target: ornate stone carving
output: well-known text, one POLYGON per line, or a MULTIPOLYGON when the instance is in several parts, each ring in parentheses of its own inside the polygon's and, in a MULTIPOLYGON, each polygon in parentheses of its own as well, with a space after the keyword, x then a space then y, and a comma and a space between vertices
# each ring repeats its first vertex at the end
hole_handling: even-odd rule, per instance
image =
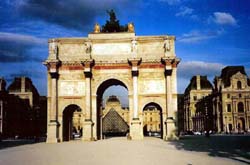
POLYGON ((164 82, 166 81, 160 79, 158 80, 150 80, 140 81, 139 88, 139 92, 142 94, 161 94, 165 93, 165 86, 164 82))
POLYGON ((58 69, 61 63, 60 61, 55 59, 56 60, 48 60, 43 63, 46 67, 47 66, 48 71, 51 73, 58 73, 58 69))
POLYGON ((132 23, 128 23, 128 32, 134 32, 134 24, 132 23))
POLYGON ((167 37, 164 41, 164 47, 163 45, 165 56, 167 53, 167 52, 171 50, 171 46, 170 39, 167 37))
POLYGON ((101 29, 99 24, 97 22, 94 27, 94 33, 100 33, 101 30, 99 29, 101 29))
POLYGON ((82 81, 76 80, 78 81, 60 81, 59 84, 59 96, 81 96, 85 95, 85 83, 82 81))
POLYGON ((52 39, 52 41, 49 45, 50 55, 49 54, 49 59, 57 59, 58 53, 58 46, 56 42, 55 43, 55 39, 52 39))
POLYGON ((131 43, 131 51, 134 55, 135 53, 136 55, 138 46, 137 43, 136 38, 133 38, 132 42, 131 43))
POLYGON ((92 50, 92 43, 90 42, 85 42, 85 52, 86 54, 90 54, 92 50))

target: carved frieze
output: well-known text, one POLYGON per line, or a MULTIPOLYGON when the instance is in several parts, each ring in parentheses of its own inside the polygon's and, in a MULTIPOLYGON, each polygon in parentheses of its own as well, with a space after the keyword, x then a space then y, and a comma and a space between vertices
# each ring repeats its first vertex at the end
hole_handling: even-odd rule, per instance
POLYGON ((59 96, 84 96, 85 94, 85 82, 83 81, 79 81, 79 80, 77 81, 60 81, 59 84, 59 96))
POLYGON ((92 55, 102 55, 102 56, 106 55, 119 54, 117 55, 122 54, 129 54, 131 51, 131 45, 128 43, 105 43, 99 44, 97 43, 93 45, 92 50, 92 55))
POLYGON ((139 93, 142 94, 161 94, 165 93, 165 80, 159 79, 160 80, 155 79, 153 80, 148 80, 140 81, 139 84, 139 93))

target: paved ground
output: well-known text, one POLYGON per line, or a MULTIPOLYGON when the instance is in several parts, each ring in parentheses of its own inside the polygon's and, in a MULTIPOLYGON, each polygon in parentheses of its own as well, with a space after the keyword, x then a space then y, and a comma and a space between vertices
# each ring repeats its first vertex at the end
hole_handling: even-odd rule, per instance
MULTIPOLYGON (((246 164, 249 160, 245 158, 238 157, 238 155, 234 155, 234 156, 227 154, 226 155, 212 154, 211 153, 210 147, 202 146, 200 148, 207 147, 207 149, 201 150, 195 150, 185 147, 185 143, 191 144, 195 139, 191 138, 183 139, 178 142, 166 142, 160 139, 154 138, 146 138, 142 141, 129 141, 124 138, 113 138, 94 142, 85 142, 75 141, 56 144, 47 144, 43 143, 29 144, 12 147, 2 147, 0 151, 0 165, 12 165, 16 164, 23 165, 93 165, 135 165, 133 164, 142 165, 184 165, 205 165, 209 164, 214 165, 224 165, 246 164), (229 155, 229 159, 225 157, 229 155)), ((200 139, 204 139, 206 137, 199 137, 200 139)), ((193 147, 199 148, 197 145, 193 147)))

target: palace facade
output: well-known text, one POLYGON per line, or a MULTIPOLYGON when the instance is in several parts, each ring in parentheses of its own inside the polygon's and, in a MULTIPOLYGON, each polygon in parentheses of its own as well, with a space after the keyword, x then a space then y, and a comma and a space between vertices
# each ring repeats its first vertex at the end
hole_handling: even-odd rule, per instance
POLYGON ((190 83, 185 92, 184 101, 184 111, 180 111, 183 115, 183 121, 184 127, 183 131, 198 131, 202 132, 206 130, 210 130, 214 132, 223 133, 241 133, 250 131, 250 80, 245 71, 244 66, 228 66, 223 68, 220 76, 216 76, 214 79, 214 88, 206 79, 209 88, 204 88, 203 92, 197 95, 197 89, 194 84, 197 84, 199 76, 193 77, 190 83))
POLYGON ((212 92, 212 88, 213 88, 212 84, 208 81, 206 76, 202 76, 198 75, 197 76, 193 76, 188 86, 185 91, 184 96, 184 106, 183 113, 184 127, 184 131, 195 131, 196 129, 196 123, 195 125, 196 119, 196 105, 198 101, 206 96, 210 95, 212 92))
POLYGON ((214 96, 213 100, 214 110, 217 115, 217 132, 239 132, 250 131, 250 80, 245 71, 244 66, 229 66, 222 69, 220 76, 216 77, 214 81, 215 83, 215 89, 213 94, 214 96))

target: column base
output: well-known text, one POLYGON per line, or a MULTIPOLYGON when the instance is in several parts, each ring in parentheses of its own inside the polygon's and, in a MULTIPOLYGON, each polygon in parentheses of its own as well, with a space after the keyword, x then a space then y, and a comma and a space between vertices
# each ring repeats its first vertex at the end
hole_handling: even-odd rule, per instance
POLYGON ((170 118, 171 119, 167 119, 166 124, 167 130, 167 134, 164 138, 164 140, 178 140, 179 138, 177 135, 177 130, 176 128, 174 119, 170 118))
POLYGON ((131 122, 130 129, 130 133, 128 137, 129 140, 142 140, 143 138, 142 123, 137 117, 135 120, 134 118, 131 122))
POLYGON ((88 121, 84 121, 83 126, 83 130, 82 141, 93 141, 97 140, 93 137, 93 125, 94 123, 90 120, 86 120, 88 121))
POLYGON ((61 141, 59 140, 57 135, 58 133, 58 124, 55 120, 55 122, 50 122, 48 125, 47 136, 46 143, 57 143, 61 141))

